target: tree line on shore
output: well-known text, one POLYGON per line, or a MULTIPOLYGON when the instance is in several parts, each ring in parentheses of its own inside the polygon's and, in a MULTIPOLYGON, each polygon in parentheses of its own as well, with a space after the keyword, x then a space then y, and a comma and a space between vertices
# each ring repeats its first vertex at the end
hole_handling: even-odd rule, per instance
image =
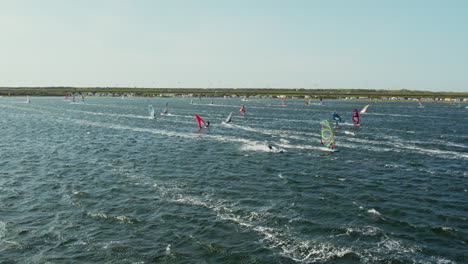
POLYGON ((361 98, 365 97, 369 99, 387 97, 414 98, 457 98, 459 99, 468 98, 468 92, 439 92, 408 90, 383 90, 361 89, 322 89, 280 88, 276 89, 268 88, 263 89, 255 88, 138 88, 94 87, 85 87, 81 88, 75 87, 0 87, 0 96, 64 96, 68 94, 98 95, 105 96, 120 96, 126 94, 130 94, 134 96, 188 96, 199 97, 197 96, 210 97, 239 96, 271 96, 275 97, 286 96, 284 97, 310 98, 319 97, 325 99, 352 98, 361 98))

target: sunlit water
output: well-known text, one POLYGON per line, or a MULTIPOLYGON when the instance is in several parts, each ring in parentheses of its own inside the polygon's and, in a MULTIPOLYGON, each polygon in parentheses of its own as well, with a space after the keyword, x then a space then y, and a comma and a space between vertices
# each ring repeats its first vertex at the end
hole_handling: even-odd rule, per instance
POLYGON ((190 105, 190 99, 98 98, 86 98, 85 103, 72 103, 61 98, 32 98, 28 105, 23 98, 0 98, 0 263, 466 263, 468 235, 467 209, 468 111, 463 104, 427 103, 423 109, 414 102, 327 101, 325 105, 305 105, 302 100, 288 100, 283 108, 280 100, 251 100, 246 102, 236 99, 195 100, 190 105), (331 119, 334 110, 347 122, 335 131, 339 153, 324 152, 320 143, 320 120, 331 119), (370 103, 370 108, 361 116, 362 128, 351 126, 352 110, 370 103), (168 101, 170 115, 149 119, 147 110, 149 102, 160 112, 168 101), (193 113, 212 123, 209 129, 198 133, 193 113), (271 153, 268 144, 284 149, 286 153, 271 153), (233 125, 221 124, 232 110, 233 125), (247 115, 240 116, 237 109, 245 104, 247 115), (348 135, 343 131, 353 131, 357 136, 348 135))

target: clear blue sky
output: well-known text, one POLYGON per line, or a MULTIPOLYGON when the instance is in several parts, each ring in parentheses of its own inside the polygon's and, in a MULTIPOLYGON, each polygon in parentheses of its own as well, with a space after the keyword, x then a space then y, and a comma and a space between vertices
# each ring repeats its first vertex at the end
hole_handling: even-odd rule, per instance
POLYGON ((398 89, 441 91, 468 91, 468 1, 461 0, 290 0, 82 0, 0 0, 0 86, 75 86, 178 87, 333 88, 398 89))

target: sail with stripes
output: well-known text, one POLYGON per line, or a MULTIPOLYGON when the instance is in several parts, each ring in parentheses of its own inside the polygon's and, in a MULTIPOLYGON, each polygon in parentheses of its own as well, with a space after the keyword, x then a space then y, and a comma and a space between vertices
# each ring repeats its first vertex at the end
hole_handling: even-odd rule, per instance
POLYGON ((328 121, 329 120, 325 120, 321 122, 321 144, 322 144, 330 149, 330 150, 335 151, 336 151, 336 146, 335 137, 333 133, 333 131, 328 121))

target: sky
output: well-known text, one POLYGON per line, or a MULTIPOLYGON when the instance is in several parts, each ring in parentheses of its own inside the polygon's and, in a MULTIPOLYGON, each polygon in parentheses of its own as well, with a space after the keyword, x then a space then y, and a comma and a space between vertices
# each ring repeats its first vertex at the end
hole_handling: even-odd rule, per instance
POLYGON ((171 88, 187 87, 208 88, 269 88, 414 90, 468 92, 468 1, 460 0, 216 0, 0 0, 0 87, 25 86, 126 87, 171 88))

